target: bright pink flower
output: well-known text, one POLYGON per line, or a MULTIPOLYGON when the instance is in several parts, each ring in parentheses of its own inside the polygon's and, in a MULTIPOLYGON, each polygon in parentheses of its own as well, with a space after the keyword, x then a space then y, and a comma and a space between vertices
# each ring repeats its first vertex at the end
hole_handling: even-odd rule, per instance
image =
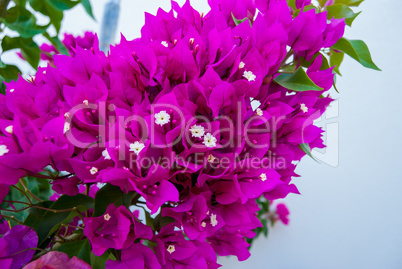
POLYGON ((283 224, 288 225, 289 221, 288 215, 289 217, 289 211, 285 204, 281 203, 280 203, 276 205, 276 213, 278 217, 278 218, 283 224))
POLYGON ((0 264, 9 266, 3 268, 18 269, 29 262, 32 258, 35 252, 36 251, 32 248, 36 248, 38 243, 38 237, 35 231, 30 227, 21 225, 17 225, 10 230, 5 233, 0 239, 0 264))
POLYGON ((295 4, 297 9, 299 9, 303 7, 311 4, 311 0, 296 0, 295 4))
POLYGON ((106 263, 106 268, 111 269, 143 269, 141 268, 157 269, 162 268, 158 261, 153 251, 149 247, 145 246, 140 243, 134 243, 128 248, 122 250, 121 255, 121 261, 116 261, 108 260, 106 263))
POLYGON ((100 256, 109 248, 122 249, 128 237, 132 223, 131 212, 123 206, 117 208, 112 204, 108 206, 104 215, 97 217, 86 217, 84 220, 84 235, 90 240, 94 254, 100 256))
POLYGON ((51 251, 46 254, 42 256, 38 259, 26 265, 23 269, 61 269, 66 268, 85 269, 89 269, 92 267, 82 260, 74 256, 70 259, 66 253, 55 251, 51 251))

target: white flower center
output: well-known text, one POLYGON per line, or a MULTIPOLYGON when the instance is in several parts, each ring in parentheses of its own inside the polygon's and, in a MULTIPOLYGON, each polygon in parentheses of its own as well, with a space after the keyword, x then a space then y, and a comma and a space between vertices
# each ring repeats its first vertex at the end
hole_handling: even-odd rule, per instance
POLYGON ((166 47, 168 47, 168 43, 165 41, 161 41, 161 44, 166 47))
POLYGON ((308 108, 303 102, 300 106, 300 109, 304 112, 302 113, 307 113, 308 112, 308 108))
POLYGON ((155 114, 155 123, 161 126, 170 122, 170 115, 165 111, 160 111, 160 112, 155 114))
POLYGON ((87 107, 89 104, 88 100, 84 100, 83 103, 83 105, 84 103, 87 107))
POLYGON ((249 81, 255 81, 256 77, 253 73, 252 71, 244 71, 243 76, 244 77, 249 81))
POLYGON ((260 175, 260 179, 263 181, 266 181, 267 179, 267 177, 265 173, 263 173, 260 175))
POLYGON ((217 219, 216 218, 216 214, 211 214, 210 218, 211 224, 214 228, 218 223, 217 219))
POLYGON ((2 156, 9 152, 9 150, 6 145, 0 145, 0 156, 2 156))
POLYGON ((195 137, 200 138, 205 134, 204 127, 200 125, 194 125, 190 128, 191 134, 192 132, 192 137, 195 137))
POLYGON ((6 133, 7 132, 11 134, 13 133, 13 126, 11 125, 5 128, 6 133))
POLYGON ((206 133, 208 134, 204 135, 204 139, 203 144, 208 147, 215 147, 216 145, 217 139, 210 133, 206 133))
POLYGON ((144 147, 145 149, 145 144, 141 143, 137 141, 135 142, 131 144, 130 143, 130 147, 129 151, 131 151, 138 155, 141 151, 144 147))
POLYGON ((14 89, 10 89, 9 92, 12 93, 14 92, 14 89))
POLYGON ((104 215, 104 219, 105 221, 109 221, 111 218, 111 217, 108 213, 104 215))
POLYGON ((111 158, 106 148, 103 152, 102 150, 102 156, 105 157, 103 158, 107 160, 111 159, 111 158))
POLYGON ((208 162, 213 163, 211 162, 215 162, 213 161, 217 158, 215 157, 211 154, 209 154, 208 158, 208 162))
POLYGON ((175 246, 173 245, 169 245, 167 249, 167 250, 171 255, 174 251, 175 253, 175 246))
POLYGON ((189 41, 190 44, 192 45, 194 42, 194 38, 190 38, 189 41))
POLYGON ((90 172, 93 176, 94 175, 98 173, 98 168, 94 167, 93 166, 90 170, 90 172))
POLYGON ((65 122, 64 126, 64 130, 63 133, 65 133, 70 130, 70 123, 69 122, 65 122))
POLYGON ((239 69, 243 69, 245 66, 245 64, 242 60, 239 64, 239 69))
POLYGON ((206 223, 204 222, 202 222, 201 225, 204 229, 206 227, 206 223))
POLYGON ((263 111, 259 108, 256 109, 256 114, 259 116, 263 116, 263 111))

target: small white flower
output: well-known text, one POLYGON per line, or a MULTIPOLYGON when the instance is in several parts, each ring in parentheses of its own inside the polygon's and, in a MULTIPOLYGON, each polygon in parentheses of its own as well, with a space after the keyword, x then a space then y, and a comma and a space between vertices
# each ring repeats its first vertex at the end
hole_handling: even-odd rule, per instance
POLYGON ((108 213, 104 215, 104 219, 105 221, 109 221, 111 218, 111 217, 108 213))
POLYGON ((2 156, 9 152, 9 150, 6 145, 0 145, 0 156, 2 156))
POLYGON ((84 105, 88 106, 89 104, 88 100, 84 100, 83 103, 84 105))
POLYGON ((131 144, 130 143, 130 147, 129 151, 131 151, 138 155, 141 151, 144 147, 145 149, 145 144, 143 143, 141 143, 137 141, 135 142, 131 144))
POLYGON ((167 250, 171 255, 174 251, 175 253, 175 246, 173 245, 169 245, 167 249, 167 250))
POLYGON ((13 133, 13 126, 11 125, 5 128, 6 133, 7 132, 11 134, 13 133))
POLYGON ((300 109, 304 112, 302 113, 307 113, 308 112, 308 108, 303 102, 300 106, 300 109))
POLYGON ((170 115, 165 111, 160 111, 160 112, 155 114, 155 123, 161 126, 170 122, 170 115))
POLYGON ((259 108, 256 109, 256 114, 259 116, 263 116, 263 111, 259 108))
POLYGON ((210 133, 206 133, 208 134, 204 135, 204 139, 203 144, 208 147, 215 147, 216 145, 217 139, 210 133))
POLYGON ((211 222, 211 224, 214 228, 218 223, 218 222, 216 218, 216 214, 211 214, 210 218, 211 222))
POLYGON ((263 173, 260 175, 260 179, 263 181, 266 181, 267 179, 267 177, 265 173, 263 173))
POLYGON ((252 71, 244 71, 243 76, 244 77, 249 81, 255 81, 256 77, 253 73, 252 71))
POLYGON ((93 167, 89 170, 92 176, 93 175, 94 175, 98 173, 98 168, 94 167, 93 167))
POLYGON ((105 157, 103 158, 107 160, 111 159, 111 158, 106 148, 103 152, 102 150, 102 156, 105 157))
POLYGON ((168 47, 168 43, 165 41, 161 41, 161 44, 166 47, 168 47))
POLYGON ((194 125, 190 128, 191 134, 192 132, 192 137, 195 137, 200 138, 205 134, 204 127, 200 125, 194 125))
POLYGON ((63 133, 65 133, 70 130, 70 123, 69 122, 65 122, 64 126, 64 130, 63 133))
POLYGON ((202 222, 201 225, 204 229, 206 227, 206 223, 204 222, 202 222))
POLYGON ((64 115, 65 120, 66 119, 70 117, 70 113, 66 112, 64 115))
POLYGON ((208 162, 213 163, 216 158, 217 157, 215 157, 211 154, 209 154, 208 158, 208 162))
POLYGON ((14 89, 10 89, 9 92, 12 93, 14 92, 14 89))
POLYGON ((243 69, 245 66, 245 64, 242 60, 239 64, 239 69, 243 69))
POLYGON ((190 38, 189 41, 190 44, 192 45, 194 42, 194 38, 190 38))

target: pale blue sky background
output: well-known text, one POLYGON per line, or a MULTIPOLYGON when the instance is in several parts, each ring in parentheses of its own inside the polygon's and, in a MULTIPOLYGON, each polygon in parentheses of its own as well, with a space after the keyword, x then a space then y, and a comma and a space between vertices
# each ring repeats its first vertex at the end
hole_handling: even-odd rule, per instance
MULTIPOLYGON (((384 71, 378 72, 366 69, 347 57, 340 70, 345 75, 339 79, 337 83, 340 94, 332 95, 339 100, 339 117, 333 118, 328 122, 335 123, 332 143, 339 141, 339 166, 335 167, 338 159, 336 150, 327 157, 332 165, 319 164, 306 157, 296 171, 303 177, 293 180, 303 195, 292 195, 285 199, 291 213, 290 225, 286 227, 280 224, 270 230, 269 239, 260 238, 252 248, 252 256, 248 261, 239 263, 236 258, 220 258, 223 268, 286 269, 290 268, 315 269, 352 269, 356 268, 375 269, 379 268, 392 269, 402 268, 402 218, 401 214, 402 198, 402 156, 402 118, 401 55, 402 1, 396 0, 366 0, 361 6, 362 13, 355 21, 352 29, 348 29, 345 36, 352 39, 363 39, 369 45, 375 62, 384 71), (337 135, 336 127, 339 126, 339 139, 335 139, 337 135)), ((122 0, 118 31, 124 33, 127 38, 137 38, 144 21, 143 11, 154 13, 160 5, 167 10, 170 6, 167 0, 154 1, 122 0)), ((62 29, 79 35, 85 30, 99 31, 105 0, 92 0, 95 15, 99 22, 94 22, 87 16, 82 8, 78 7, 66 14, 62 29)), ((193 5, 203 12, 209 10, 205 0, 192 0, 193 5)), ((14 60, 13 55, 7 59, 14 60)))

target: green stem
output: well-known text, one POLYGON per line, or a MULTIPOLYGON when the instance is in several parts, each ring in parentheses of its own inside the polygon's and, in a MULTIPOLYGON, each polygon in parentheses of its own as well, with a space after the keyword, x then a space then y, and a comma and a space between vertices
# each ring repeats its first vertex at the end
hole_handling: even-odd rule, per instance
POLYGON ((16 222, 17 223, 21 225, 22 224, 24 223, 18 220, 13 216, 2 215, 3 218, 6 218, 16 222))
POLYGON ((13 187, 19 191, 26 197, 29 202, 29 204, 33 205, 32 204, 32 202, 27 194, 22 190, 14 185, 10 186, 13 187))
POLYGON ((20 179, 20 182, 21 184, 24 188, 25 192, 26 192, 32 196, 30 197, 32 197, 39 202, 42 202, 42 200, 40 199, 29 190, 25 185, 22 179, 20 179))

